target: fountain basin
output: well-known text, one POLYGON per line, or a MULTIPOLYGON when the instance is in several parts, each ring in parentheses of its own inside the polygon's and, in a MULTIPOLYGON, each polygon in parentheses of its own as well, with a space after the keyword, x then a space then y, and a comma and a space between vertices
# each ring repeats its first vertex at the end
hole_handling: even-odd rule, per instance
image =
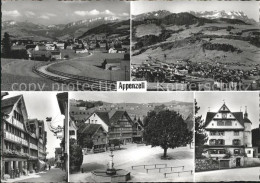
POLYGON ((112 175, 107 174, 107 170, 103 169, 99 170, 96 170, 91 172, 92 174, 92 179, 96 181, 94 182, 124 182, 130 180, 130 172, 127 171, 122 169, 115 169, 116 173, 112 175))

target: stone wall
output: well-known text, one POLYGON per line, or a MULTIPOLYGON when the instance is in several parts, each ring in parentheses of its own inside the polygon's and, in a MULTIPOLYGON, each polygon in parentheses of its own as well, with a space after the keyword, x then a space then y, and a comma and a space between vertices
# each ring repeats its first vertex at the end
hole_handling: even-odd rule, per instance
POLYGON ((196 172, 203 171, 213 170, 217 170, 219 169, 219 165, 218 161, 210 159, 195 159, 195 170, 196 172))
POLYGON ((244 160, 244 165, 245 167, 249 167, 260 166, 260 158, 253 158, 245 157, 244 160))

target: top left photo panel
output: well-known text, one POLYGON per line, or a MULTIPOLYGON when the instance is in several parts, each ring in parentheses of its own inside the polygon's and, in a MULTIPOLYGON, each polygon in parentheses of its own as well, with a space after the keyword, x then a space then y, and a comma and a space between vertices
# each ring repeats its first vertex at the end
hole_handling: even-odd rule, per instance
POLYGON ((1 87, 3 91, 111 91, 116 90, 116 81, 130 81, 130 2, 124 1, 53 1, 47 0, 41 1, 19 0, 17 1, 2 1, 1 52, 1 87))

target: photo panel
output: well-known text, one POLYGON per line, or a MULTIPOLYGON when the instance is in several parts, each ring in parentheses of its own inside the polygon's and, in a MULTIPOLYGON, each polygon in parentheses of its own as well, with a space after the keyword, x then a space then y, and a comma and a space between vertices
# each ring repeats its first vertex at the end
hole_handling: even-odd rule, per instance
POLYGON ((260 63, 260 59, 259 15, 259 1, 131 1, 131 8, 132 30, 131 48, 131 78, 133 81, 138 80, 144 80, 148 82, 148 90, 181 90, 216 91, 221 90, 225 91, 236 90, 259 90, 260 63))
POLYGON ((64 182, 68 181, 68 98, 68 93, 52 92, 1 92, 1 147, 1 182, 64 182))
POLYGON ((2 52, 1 56, 2 78, 2 89, 8 91, 66 91, 89 90, 102 90, 106 91, 115 90, 116 86, 116 81, 130 81, 130 2, 126 1, 44 1, 19 0, 17 1, 2 1, 2 24, 1 28, 2 36, 2 52))
POLYGON ((69 181, 74 182, 124 182, 128 181, 133 182, 193 182, 194 174, 194 141, 193 137, 194 125, 193 115, 194 105, 194 96, 192 92, 170 92, 128 93, 106 92, 71 92, 69 99, 70 129, 70 168, 69 181))
POLYGON ((260 133, 259 129, 260 125, 259 120, 259 92, 196 92, 195 95, 195 182, 246 181, 259 181, 260 151, 260 133))

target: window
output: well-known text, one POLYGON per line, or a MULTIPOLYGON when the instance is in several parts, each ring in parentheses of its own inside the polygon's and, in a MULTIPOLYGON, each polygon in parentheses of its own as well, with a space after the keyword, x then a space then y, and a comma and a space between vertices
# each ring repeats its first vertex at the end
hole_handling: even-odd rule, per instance
POLYGON ((226 119, 227 118, 227 114, 223 113, 225 114, 222 114, 222 118, 226 119))
POLYGON ((69 135, 75 135, 75 131, 74 130, 70 130, 69 133, 69 135))
POLYGON ((234 131, 234 136, 239 136, 239 131, 234 131))
POLYGON ((240 140, 238 139, 234 139, 233 141, 233 145, 240 145, 240 140))
POLYGON ((240 154, 240 149, 234 149, 234 154, 236 155, 240 154))
POLYGON ((232 122, 230 121, 226 121, 225 124, 225 126, 232 126, 232 122))
POLYGON ((251 154, 251 150, 248 150, 247 153, 250 154, 251 154))
POLYGON ((224 126, 224 121, 218 121, 217 124, 217 126, 224 126))

